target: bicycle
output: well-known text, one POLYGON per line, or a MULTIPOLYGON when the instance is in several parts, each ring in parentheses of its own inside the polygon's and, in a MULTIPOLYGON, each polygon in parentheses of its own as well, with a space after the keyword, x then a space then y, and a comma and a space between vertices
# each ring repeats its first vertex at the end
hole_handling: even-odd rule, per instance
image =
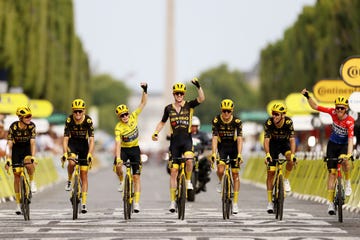
POLYGON ((224 159, 219 159, 225 163, 225 168, 224 175, 222 179, 222 193, 221 191, 222 198, 221 196, 222 202, 222 209, 223 219, 229 219, 229 218, 232 213, 232 205, 234 193, 234 186, 231 172, 230 171, 230 165, 231 161, 235 161, 238 159, 233 159, 228 158, 224 159))
MULTIPOLYGON (((30 205, 32 197, 32 194, 30 184, 26 174, 25 173, 25 165, 30 164, 32 164, 32 162, 27 162, 29 163, 23 163, 23 166, 13 166, 14 169, 15 167, 15 172, 20 172, 20 197, 21 211, 24 217, 25 222, 26 221, 30 220, 30 205)), ((8 173, 9 175, 9 170, 8 173)))
POLYGON ((176 201, 177 210, 178 214, 178 219, 183 220, 184 220, 185 214, 185 204, 187 197, 187 190, 185 174, 185 164, 186 160, 191 159, 193 158, 187 158, 184 157, 180 158, 176 158, 172 160, 179 160, 180 162, 177 179, 176 197, 175 201, 176 201))
POLYGON ((74 157, 76 158, 70 157, 66 160, 73 161, 75 164, 73 180, 72 190, 70 200, 72 205, 73 215, 73 220, 75 220, 78 218, 78 214, 80 211, 80 210, 79 206, 82 195, 81 197, 81 188, 80 169, 78 156, 74 157))
POLYGON ((124 181, 123 198, 124 216, 125 220, 131 219, 131 215, 133 212, 134 194, 134 190, 133 177, 131 167, 132 164, 138 164, 136 163, 131 163, 129 158, 125 163, 124 161, 124 165, 126 168, 126 173, 124 181))
POLYGON ((193 169, 191 178, 191 182, 193 186, 194 189, 190 190, 189 188, 187 191, 187 200, 190 201, 195 201, 195 197, 198 186, 197 187, 198 182, 199 170, 199 164, 198 153, 195 153, 193 160, 193 169))
POLYGON ((324 160, 325 162, 332 161, 336 161, 337 165, 337 177, 335 183, 335 187, 334 198, 333 202, 335 206, 335 211, 337 211, 338 215, 338 220, 339 222, 343 222, 343 213, 342 208, 345 202, 345 197, 344 186, 341 169, 341 165, 343 161, 343 159, 341 158, 327 158, 327 156, 324 160))
POLYGON ((274 206, 275 218, 275 219, 279 219, 281 221, 283 218, 284 198, 285 198, 284 181, 282 166, 288 160, 284 159, 274 159, 272 160, 276 162, 276 167, 274 181, 272 193, 274 206))

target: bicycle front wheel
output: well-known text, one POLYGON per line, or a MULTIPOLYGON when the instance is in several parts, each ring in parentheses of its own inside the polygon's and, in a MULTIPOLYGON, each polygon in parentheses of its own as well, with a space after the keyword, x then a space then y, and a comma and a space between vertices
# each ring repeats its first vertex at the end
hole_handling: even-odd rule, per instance
POLYGON ((178 215, 178 219, 183 220, 184 220, 185 212, 186 191, 185 180, 185 176, 183 175, 179 178, 178 185, 178 194, 177 201, 178 215))
POLYGON ((229 177, 226 175, 225 174, 223 178, 222 189, 222 207, 223 219, 229 219, 231 206, 231 202, 229 189, 230 189, 229 181, 229 177))
POLYGON ((123 198, 124 216, 125 220, 127 220, 131 218, 131 210, 132 212, 131 205, 131 193, 130 180, 128 176, 126 174, 124 182, 124 190, 123 194, 124 194, 123 198))
POLYGON ((26 180, 24 176, 20 176, 20 187, 21 195, 20 193, 21 201, 21 208, 23 216, 25 221, 30 220, 30 214, 29 203, 27 199, 27 191, 26 180))
POLYGON ((336 200, 337 205, 338 219, 339 222, 343 222, 343 214, 342 207, 344 203, 344 192, 343 185, 341 183, 341 178, 338 178, 336 185, 336 200))
POLYGON ((76 220, 78 217, 79 205, 80 199, 78 199, 79 194, 78 194, 80 190, 79 187, 79 179, 77 175, 74 178, 73 190, 71 198, 72 205, 73 211, 73 220, 76 220))
POLYGON ((284 176, 280 175, 278 181, 277 203, 276 218, 277 219, 281 220, 283 219, 283 215, 284 199, 284 188, 283 177, 284 176))

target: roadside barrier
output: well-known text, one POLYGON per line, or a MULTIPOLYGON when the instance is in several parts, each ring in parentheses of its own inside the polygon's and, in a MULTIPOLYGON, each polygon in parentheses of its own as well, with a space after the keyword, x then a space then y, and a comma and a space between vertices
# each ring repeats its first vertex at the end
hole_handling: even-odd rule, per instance
MULTIPOLYGON (((327 194, 327 187, 328 173, 326 164, 323 159, 313 160, 304 160, 298 159, 296 167, 292 171, 289 178, 292 190, 292 194, 297 196, 300 198, 315 200, 323 202, 326 202, 327 194)), ((242 177, 243 178, 255 183, 260 184, 265 186, 267 172, 266 171, 266 166, 264 163, 264 158, 260 157, 251 157, 246 162, 242 177)), ((352 195, 345 200, 345 209, 352 211, 360 212, 360 161, 351 162, 351 173, 352 195)))

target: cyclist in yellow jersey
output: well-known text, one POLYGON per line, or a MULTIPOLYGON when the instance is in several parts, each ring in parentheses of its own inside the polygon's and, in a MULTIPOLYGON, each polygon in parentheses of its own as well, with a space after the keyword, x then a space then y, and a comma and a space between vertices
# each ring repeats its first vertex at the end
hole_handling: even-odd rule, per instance
POLYGON ((31 190, 34 194, 37 190, 36 185, 33 179, 34 179, 35 168, 36 162, 35 158, 36 146, 35 140, 36 134, 36 128, 35 124, 31 121, 32 115, 31 109, 26 106, 24 106, 17 108, 16 113, 20 121, 15 121, 10 125, 7 139, 6 156, 6 163, 5 168, 7 171, 12 164, 14 176, 14 185, 16 205, 16 214, 19 215, 21 214, 20 203, 20 194, 19 190, 20 178, 20 171, 19 173, 16 168, 24 166, 24 163, 31 163, 25 165, 25 167, 29 176, 31 190))
POLYGON ((123 172, 122 168, 123 164, 123 160, 129 159, 131 163, 138 163, 131 165, 133 173, 134 185, 134 212, 137 213, 140 211, 140 207, 139 203, 141 188, 140 177, 142 166, 140 155, 140 150, 138 140, 139 133, 138 128, 138 117, 142 110, 145 106, 147 102, 147 83, 141 83, 141 87, 143 90, 141 101, 138 107, 130 114, 127 106, 123 104, 117 106, 115 110, 116 115, 118 116, 119 120, 115 127, 115 154, 114 169, 120 180, 120 184, 119 191, 122 191, 123 185, 123 172))
MULTIPOLYGON (((88 183, 88 169, 91 168, 92 160, 92 156, 94 148, 94 129, 92 120, 86 113, 86 105, 83 99, 75 99, 72 103, 72 114, 68 116, 68 117, 65 123, 63 144, 63 148, 64 154, 60 161, 64 162, 68 157, 75 157, 77 154, 78 156, 80 168, 80 177, 82 184, 81 194, 82 198, 82 205, 81 209, 82 213, 86 213, 87 211, 86 205, 87 201, 88 183)), ((74 172, 75 164, 73 161, 68 161, 68 182, 66 183, 65 190, 70 192, 71 188, 71 183, 73 172, 74 172)))
POLYGON ((274 104, 272 108, 272 117, 268 118, 264 124, 264 129, 265 133, 264 138, 264 150, 266 154, 265 159, 265 164, 267 164, 267 178, 266 182, 267 190, 267 200, 268 198, 267 212, 270 214, 274 212, 274 206, 272 200, 272 194, 273 182, 275 174, 275 162, 271 160, 278 158, 280 153, 284 155, 287 161, 286 168, 286 172, 284 178, 284 185, 285 191, 290 192, 291 190, 290 184, 288 178, 292 170, 295 160, 296 162, 295 153, 296 148, 295 139, 295 134, 292 120, 286 116, 286 108, 284 104, 280 103, 278 104, 274 104))
POLYGON ((205 96, 203 91, 197 78, 193 78, 191 82, 198 88, 198 97, 191 101, 185 101, 184 96, 186 92, 186 86, 182 83, 177 83, 173 85, 173 91, 174 103, 170 104, 165 107, 163 116, 161 120, 157 125, 153 135, 152 136, 153 141, 158 141, 158 134, 162 129, 169 118, 171 128, 170 145, 170 152, 172 159, 173 157, 170 173, 170 195, 171 201, 169 211, 171 212, 175 212, 175 195, 177 184, 177 178, 179 163, 178 159, 182 157, 188 158, 185 169, 186 177, 187 189, 194 190, 191 181, 191 175, 193 168, 192 163, 193 153, 193 149, 191 133, 191 121, 193 114, 194 108, 205 100, 205 96))
POLYGON ((232 100, 228 99, 223 99, 220 105, 221 110, 221 114, 215 116, 212 122, 212 156, 211 158, 213 162, 217 159, 217 152, 220 158, 217 163, 217 174, 219 181, 217 188, 217 192, 221 192, 221 181, 224 174, 225 166, 225 162, 220 159, 225 159, 228 157, 231 159, 237 159, 230 162, 231 170, 234 183, 234 196, 232 209, 234 214, 238 214, 238 197, 240 186, 240 180, 239 175, 240 165, 243 161, 241 156, 243 144, 242 131, 242 124, 241 120, 233 115, 234 104, 232 100))

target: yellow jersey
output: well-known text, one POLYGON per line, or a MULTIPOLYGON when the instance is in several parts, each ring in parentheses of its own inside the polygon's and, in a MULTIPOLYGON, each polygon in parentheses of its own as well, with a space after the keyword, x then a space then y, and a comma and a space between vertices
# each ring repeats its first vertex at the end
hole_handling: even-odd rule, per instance
POLYGON ((121 147, 129 148, 132 147, 139 146, 138 139, 139 133, 137 125, 138 123, 138 116, 141 112, 141 108, 137 108, 136 110, 129 115, 129 119, 127 123, 120 121, 116 124, 115 129, 115 140, 117 141, 121 141, 121 147))

